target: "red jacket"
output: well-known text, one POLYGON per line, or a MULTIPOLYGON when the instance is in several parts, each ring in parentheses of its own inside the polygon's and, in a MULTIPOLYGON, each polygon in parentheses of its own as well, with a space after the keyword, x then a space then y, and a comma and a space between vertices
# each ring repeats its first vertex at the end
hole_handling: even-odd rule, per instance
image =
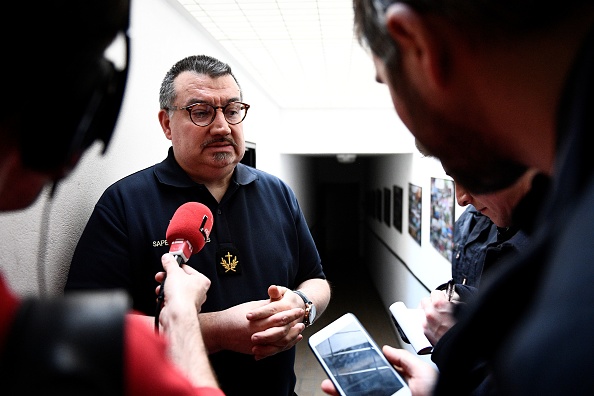
MULTIPOLYGON (((139 315, 127 315, 125 320, 124 339, 124 367, 125 395, 148 395, 152 394, 173 395, 225 396, 220 389, 212 388, 196 388, 191 383, 167 356, 166 341, 163 337, 156 335, 153 328, 139 315)), ((21 301, 8 287, 3 277, 0 274, 0 347, 3 351, 7 335, 21 301)))

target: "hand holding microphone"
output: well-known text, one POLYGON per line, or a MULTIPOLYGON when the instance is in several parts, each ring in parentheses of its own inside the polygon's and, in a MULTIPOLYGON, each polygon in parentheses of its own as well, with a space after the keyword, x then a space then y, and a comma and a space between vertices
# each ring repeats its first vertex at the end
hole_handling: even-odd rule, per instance
POLYGON ((210 279, 190 266, 180 266, 171 254, 164 254, 161 259, 165 272, 160 272, 154 277, 158 282, 162 282, 167 275, 167 302, 162 307, 159 317, 159 325, 166 330, 180 325, 180 321, 188 323, 195 319, 196 313, 199 313, 202 305, 206 300, 207 296, 207 292, 211 284, 210 279))
MULTIPOLYGON (((166 231, 166 239, 170 247, 170 253, 175 257, 177 262, 180 266, 188 261, 191 255, 198 253, 205 245, 210 240, 209 237, 213 224, 213 217, 209 208, 202 204, 197 202, 187 202, 179 207, 174 214, 166 231)), ((157 299, 157 305, 155 317, 155 331, 158 332, 159 324, 159 314, 164 301, 165 283, 166 277, 163 278, 157 299)))

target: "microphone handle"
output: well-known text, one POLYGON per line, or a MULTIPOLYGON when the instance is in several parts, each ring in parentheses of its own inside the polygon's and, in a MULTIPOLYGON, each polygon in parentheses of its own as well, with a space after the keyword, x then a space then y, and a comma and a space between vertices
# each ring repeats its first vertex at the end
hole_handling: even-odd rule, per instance
MULTIPOLYGON (((166 278, 166 272, 161 284, 159 292, 157 299, 157 302, 154 326, 155 326, 155 332, 159 334, 159 315, 164 301, 165 287, 164 289, 166 278)), ((184 258, 180 255, 175 254, 173 255, 177 262, 181 266, 184 262, 184 258)))

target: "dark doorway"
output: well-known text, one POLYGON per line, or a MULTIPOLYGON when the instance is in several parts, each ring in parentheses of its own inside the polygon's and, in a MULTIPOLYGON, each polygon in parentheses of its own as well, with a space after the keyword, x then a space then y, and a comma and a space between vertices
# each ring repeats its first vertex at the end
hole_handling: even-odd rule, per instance
POLYGON ((318 246, 325 272, 329 280, 346 277, 350 277, 356 274, 356 266, 359 260, 359 248, 361 221, 359 198, 359 183, 331 183, 327 182, 318 185, 318 195, 317 232, 315 237, 318 242, 318 246))

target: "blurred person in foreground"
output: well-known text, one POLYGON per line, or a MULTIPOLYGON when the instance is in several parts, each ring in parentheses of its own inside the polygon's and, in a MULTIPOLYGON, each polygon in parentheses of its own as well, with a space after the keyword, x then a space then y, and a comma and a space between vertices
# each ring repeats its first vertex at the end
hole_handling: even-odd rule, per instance
MULTIPOLYGON (((180 268, 172 255, 166 254, 159 261, 164 266, 153 274, 160 281, 167 271, 166 299, 160 319, 168 338, 158 337, 139 315, 129 310, 127 297, 121 293, 81 293, 70 296, 45 299, 18 296, 10 290, 4 278, 0 277, 0 359, 4 394, 113 395, 223 395, 212 372, 201 335, 197 312, 205 300, 210 281, 205 276, 186 266, 180 268)), ((107 147, 119 112, 126 82, 127 68, 119 71, 103 56, 106 48, 118 36, 127 38, 130 5, 128 0, 108 0, 97 2, 59 1, 35 3, 10 2, 2 7, 2 15, 12 20, 2 23, 2 47, 5 58, 2 63, 3 93, 12 103, 3 105, 0 117, 0 211, 7 212, 20 210, 34 204, 45 185, 55 185, 69 174, 89 146, 99 139, 107 147), (44 40, 42 45, 31 48, 31 38, 44 40), (54 119, 60 125, 52 127, 54 119)))
MULTIPOLYGON (((589 141, 594 129, 594 3, 583 0, 556 1, 442 0, 354 0, 356 31, 363 44, 370 48, 379 81, 387 84, 397 113, 426 151, 440 160, 450 175, 475 194, 492 192, 507 187, 530 166, 551 177, 551 185, 535 221, 529 247, 517 257, 502 264, 481 285, 480 291, 451 330, 451 340, 438 373, 409 352, 388 347, 384 351, 393 364, 401 368, 414 394, 457 395, 470 394, 488 373, 491 377, 490 393, 505 395, 589 395, 594 393, 594 378, 588 373, 594 364, 594 345, 589 341, 594 329, 594 246, 591 242, 594 226, 594 166, 589 141), (475 370, 479 362, 485 362, 480 371, 475 370)), ((332 392, 331 384, 323 382, 323 390, 332 392)))
POLYGON ((65 288, 67 292, 84 289, 124 289, 131 295, 134 307, 146 315, 155 317, 154 276, 159 257, 170 248, 162 240, 174 211, 185 202, 196 201, 206 205, 215 216, 209 241, 200 252, 190 257, 187 264, 207 276, 211 281, 208 297, 199 315, 202 332, 212 365, 222 390, 228 395, 264 395, 293 396, 296 382, 294 368, 296 345, 303 337, 301 333, 325 310, 330 298, 330 288, 323 271, 321 260, 302 211, 291 188, 277 177, 241 163, 245 152, 244 121, 250 108, 244 101, 243 92, 229 65, 208 55, 191 55, 176 62, 164 76, 159 95, 160 109, 158 117, 165 138, 172 141, 166 158, 161 162, 117 181, 105 191, 96 205, 76 247, 65 288))

